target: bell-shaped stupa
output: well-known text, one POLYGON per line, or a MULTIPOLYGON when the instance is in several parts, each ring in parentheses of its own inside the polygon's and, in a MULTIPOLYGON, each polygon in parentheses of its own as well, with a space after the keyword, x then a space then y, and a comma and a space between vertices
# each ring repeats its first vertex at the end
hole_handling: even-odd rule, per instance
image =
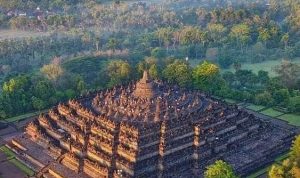
POLYGON ((156 88, 154 83, 150 77, 149 76, 148 71, 144 71, 142 79, 139 80, 136 84, 136 88, 134 92, 134 96, 136 97, 145 98, 152 98, 157 95, 156 90, 156 88))

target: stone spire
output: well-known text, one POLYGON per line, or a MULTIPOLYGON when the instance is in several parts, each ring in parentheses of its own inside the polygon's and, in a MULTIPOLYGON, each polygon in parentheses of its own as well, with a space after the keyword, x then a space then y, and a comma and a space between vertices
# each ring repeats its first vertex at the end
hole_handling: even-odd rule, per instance
POLYGON ((151 98, 155 96, 156 94, 156 92, 155 87, 153 82, 149 76, 148 71, 144 71, 143 76, 136 84, 136 87, 133 94, 134 94, 135 97, 144 98, 151 98))
POLYGON ((149 79, 149 76, 148 71, 145 70, 143 73, 143 76, 141 80, 142 81, 145 83, 148 83, 149 79))

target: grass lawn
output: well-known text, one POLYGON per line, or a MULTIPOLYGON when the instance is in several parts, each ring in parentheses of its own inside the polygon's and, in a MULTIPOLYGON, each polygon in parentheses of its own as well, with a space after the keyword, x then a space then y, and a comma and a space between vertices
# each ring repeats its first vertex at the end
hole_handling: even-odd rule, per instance
MULTIPOLYGON (((269 72, 269 75, 272 77, 276 76, 276 74, 273 70, 273 68, 281 63, 281 60, 270 60, 272 61, 267 61, 260 63, 256 63, 252 64, 250 63, 246 63, 242 64, 242 69, 252 70, 254 73, 258 73, 259 70, 263 70, 269 72)), ((291 61, 294 63, 300 64, 300 59, 298 58, 296 58, 291 61)), ((228 69, 222 70, 222 72, 229 71, 234 72, 234 68, 232 67, 231 67, 228 69)))
POLYGON ((0 149, 7 157, 9 159, 8 161, 15 165, 15 166, 27 175, 29 176, 33 176, 34 175, 34 171, 24 164, 15 158, 16 156, 16 154, 10 150, 10 149, 5 146, 1 146, 0 149))
POLYGON ((27 175, 29 176, 33 176, 34 175, 34 171, 32 170, 24 164, 18 160, 14 158, 14 159, 9 160, 9 162, 11 162, 13 164, 23 172, 27 175))
POLYGON ((284 113, 277 111, 271 108, 270 108, 268 109, 267 109, 259 113, 261 113, 272 117, 276 117, 280 115, 284 114, 284 113))
POLYGON ((76 57, 64 62, 62 65, 66 71, 82 76, 85 81, 89 81, 91 84, 95 82, 98 82, 97 79, 99 76, 99 71, 106 69, 106 68, 108 61, 106 57, 97 57, 88 56, 84 57, 76 57))
POLYGON ((300 126, 300 115, 292 114, 285 114, 279 117, 278 118, 286 121, 293 125, 298 126, 300 126))
POLYGON ((254 111, 258 111, 261 110, 265 108, 265 106, 251 104, 249 105, 245 108, 250 109, 254 111))
MULTIPOLYGON (((251 70, 255 73, 258 73, 259 70, 263 70, 268 72, 270 77, 275 77, 276 75, 276 74, 273 70, 274 67, 281 64, 281 59, 277 59, 279 60, 272 60, 266 61, 259 63, 253 63, 255 64, 249 63, 243 63, 241 67, 241 69, 251 70)), ((189 59, 189 62, 192 67, 194 67, 203 61, 205 59, 189 59)), ((222 68, 221 73, 228 71, 234 72, 235 70, 232 65, 229 69, 223 69, 222 68)), ((295 58, 291 60, 293 63, 300 64, 300 58, 295 58)))
POLYGON ((44 110, 35 112, 29 113, 22 115, 17 116, 10 118, 5 119, 5 121, 10 122, 14 122, 25 119, 31 117, 38 115, 43 112, 46 112, 48 109, 44 110))
POLYGON ((13 158, 17 155, 16 154, 10 150, 10 149, 5 146, 1 146, 0 149, 7 157, 8 159, 13 158))
POLYGON ((225 99, 226 102, 232 104, 238 103, 234 100, 230 99, 225 99))

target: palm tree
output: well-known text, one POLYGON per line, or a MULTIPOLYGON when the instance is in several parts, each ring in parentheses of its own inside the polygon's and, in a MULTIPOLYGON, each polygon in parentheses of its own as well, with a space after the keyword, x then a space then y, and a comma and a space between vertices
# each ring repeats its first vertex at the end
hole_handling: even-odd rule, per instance
POLYGON ((287 49, 288 45, 289 38, 289 34, 287 33, 283 35, 281 39, 281 40, 284 44, 284 48, 287 49))

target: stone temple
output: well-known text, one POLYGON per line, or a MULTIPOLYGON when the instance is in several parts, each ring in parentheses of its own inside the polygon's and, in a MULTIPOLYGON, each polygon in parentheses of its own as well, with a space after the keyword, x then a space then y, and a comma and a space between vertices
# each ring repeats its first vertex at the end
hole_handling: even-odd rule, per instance
POLYGON ((133 82, 126 86, 118 86, 108 90, 91 93, 84 97, 79 98, 58 105, 28 124, 23 135, 13 139, 9 145, 13 150, 19 154, 19 158, 34 169, 37 177, 67 177, 76 178, 91 177, 95 178, 108 177, 143 177, 147 178, 156 177, 201 177, 206 166, 219 159, 224 160, 232 165, 238 174, 243 176, 269 163, 278 155, 288 150, 295 133, 292 127, 278 125, 257 117, 247 111, 214 98, 199 91, 191 91, 168 85, 164 82, 151 80, 145 71, 143 77, 137 83, 133 82))

